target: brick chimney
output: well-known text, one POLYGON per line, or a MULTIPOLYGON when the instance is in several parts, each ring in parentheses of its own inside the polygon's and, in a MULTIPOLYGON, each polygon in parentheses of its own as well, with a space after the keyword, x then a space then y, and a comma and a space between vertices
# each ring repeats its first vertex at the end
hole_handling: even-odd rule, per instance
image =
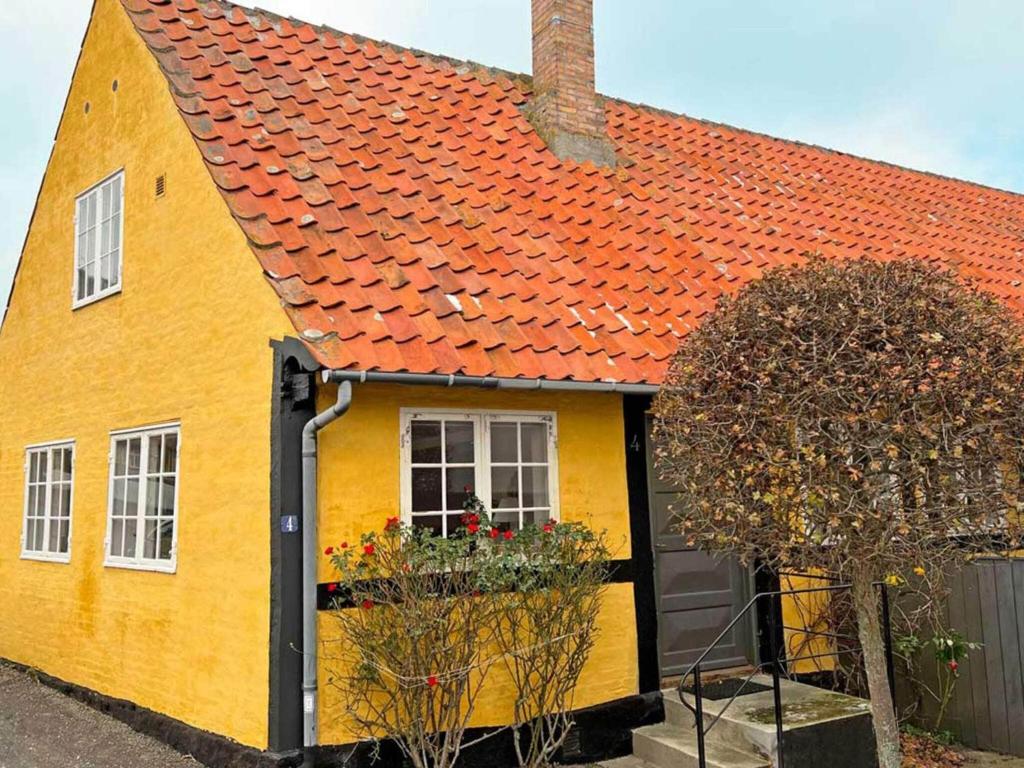
POLYGON ((611 166, 615 164, 614 148, 608 136, 603 101, 597 97, 595 82, 593 13, 593 0, 532 0, 533 68, 534 97, 528 109, 529 119, 554 153, 560 158, 611 166))

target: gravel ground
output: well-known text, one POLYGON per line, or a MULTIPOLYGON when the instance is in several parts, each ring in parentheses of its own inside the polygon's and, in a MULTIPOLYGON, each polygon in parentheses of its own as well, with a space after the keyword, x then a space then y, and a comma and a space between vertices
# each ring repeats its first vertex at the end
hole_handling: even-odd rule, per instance
POLYGON ((130 728, 119 721, 98 712, 34 680, 22 671, 0 664, 0 768, 201 768, 201 764, 130 728))

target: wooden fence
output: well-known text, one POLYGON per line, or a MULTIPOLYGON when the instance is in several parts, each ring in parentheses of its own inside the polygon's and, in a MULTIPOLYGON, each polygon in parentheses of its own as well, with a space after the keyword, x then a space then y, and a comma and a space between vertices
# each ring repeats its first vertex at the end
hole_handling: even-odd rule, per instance
MULTIPOLYGON (((970 651, 968 660, 961 668, 961 675, 942 725, 969 746, 1024 756, 1024 559, 987 558, 978 560, 966 567, 950 581, 951 592, 946 605, 947 626, 957 630, 968 640, 982 644, 981 648, 970 651)), ((935 684, 934 658, 930 652, 922 656, 923 676, 930 686, 935 684)), ((922 711, 922 720, 930 725, 938 711, 934 702, 926 701, 922 711)))

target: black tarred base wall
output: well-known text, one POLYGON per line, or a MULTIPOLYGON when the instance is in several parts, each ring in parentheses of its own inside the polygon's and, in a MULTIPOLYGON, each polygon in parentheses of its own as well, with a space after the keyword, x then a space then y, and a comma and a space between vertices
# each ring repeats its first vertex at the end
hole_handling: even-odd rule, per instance
MULTIPOLYGON (((113 698, 11 662, 3 662, 33 676, 43 683, 158 740, 183 753, 188 754, 210 768, 296 768, 303 762, 300 750, 281 753, 264 752, 188 725, 175 719, 124 700, 113 698)), ((560 761, 569 764, 585 764, 631 753, 631 730, 664 720, 664 707, 660 692, 632 696, 581 710, 576 713, 576 724, 560 756, 560 761)), ((400 768, 406 764, 394 743, 383 742, 376 746, 368 743, 319 747, 316 752, 317 768, 400 768)), ((467 768, 511 768, 517 764, 511 731, 505 729, 465 751, 461 765, 467 768)), ((475 739, 490 729, 476 729, 467 735, 468 740, 475 739)))

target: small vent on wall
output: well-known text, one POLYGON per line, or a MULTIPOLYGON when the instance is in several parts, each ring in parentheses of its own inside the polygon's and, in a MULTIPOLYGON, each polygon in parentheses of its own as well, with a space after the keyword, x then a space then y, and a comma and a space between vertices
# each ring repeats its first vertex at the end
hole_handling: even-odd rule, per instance
POLYGON ((155 186, 155 196, 159 198, 164 196, 166 192, 166 176, 162 174, 156 177, 155 186))

